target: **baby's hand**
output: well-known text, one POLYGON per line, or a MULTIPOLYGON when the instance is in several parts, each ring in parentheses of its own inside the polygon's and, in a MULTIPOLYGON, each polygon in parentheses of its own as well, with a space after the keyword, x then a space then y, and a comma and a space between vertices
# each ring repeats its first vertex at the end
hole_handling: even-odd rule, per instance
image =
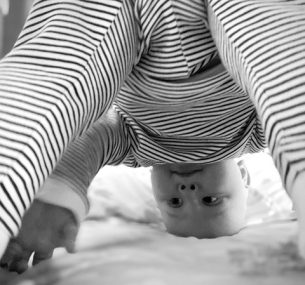
POLYGON ((17 237, 11 240, 0 263, 1 267, 13 271, 20 273, 24 272, 28 268, 28 264, 31 254, 34 253, 33 261, 33 265, 52 257, 54 249, 58 247, 64 247, 69 253, 73 253, 75 250, 75 241, 79 226, 78 225, 72 213, 67 209, 35 200, 33 204, 24 217, 22 222, 22 226, 17 237))

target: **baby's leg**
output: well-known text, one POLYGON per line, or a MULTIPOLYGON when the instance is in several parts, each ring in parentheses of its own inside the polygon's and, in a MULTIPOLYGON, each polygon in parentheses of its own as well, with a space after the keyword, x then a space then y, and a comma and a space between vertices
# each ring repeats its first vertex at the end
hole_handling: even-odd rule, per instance
POLYGON ((0 245, 4 245, 4 236, 12 236, 16 234, 21 223, 21 218, 33 199, 36 192, 53 169, 70 142, 82 133, 108 109, 125 78, 131 71, 137 51, 137 30, 133 13, 132 1, 84 0, 36 0, 25 27, 13 50, 0 64, 0 245))
POLYGON ((229 71, 240 85, 247 91, 255 105, 264 127, 267 141, 275 163, 280 173, 285 187, 293 199, 298 212, 301 227, 305 229, 305 213, 304 209, 305 201, 305 87, 305 0, 294 0, 290 1, 276 0, 208 0, 209 6, 209 16, 211 29, 223 61, 229 71))
POLYGON ((276 165, 280 172, 285 185, 289 191, 298 173, 305 169, 305 0, 286 1, 280 0, 237 0, 233 1, 225 0, 210 0, 210 25, 223 61, 229 71, 240 85, 247 91, 255 105, 264 127, 267 140, 276 165))

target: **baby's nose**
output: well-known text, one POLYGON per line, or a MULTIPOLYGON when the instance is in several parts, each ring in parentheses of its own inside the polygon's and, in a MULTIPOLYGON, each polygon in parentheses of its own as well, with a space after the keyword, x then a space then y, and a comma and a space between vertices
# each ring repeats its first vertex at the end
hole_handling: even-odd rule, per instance
POLYGON ((182 183, 178 185, 178 190, 182 192, 185 191, 197 191, 199 187, 198 186, 196 183, 182 183))

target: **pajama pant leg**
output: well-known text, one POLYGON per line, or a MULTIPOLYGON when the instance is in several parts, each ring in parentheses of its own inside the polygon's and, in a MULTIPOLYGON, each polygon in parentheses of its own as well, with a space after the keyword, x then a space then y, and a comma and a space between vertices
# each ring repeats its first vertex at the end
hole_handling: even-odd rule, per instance
POLYGON ((54 168, 71 141, 80 135, 108 109, 125 79, 131 71, 137 55, 137 28, 133 13, 132 1, 106 0, 37 0, 34 5, 24 28, 13 50, 0 62, 0 231, 12 236, 17 234, 23 214, 30 205, 36 192, 54 168))
POLYGON ((208 0, 210 28, 223 62, 236 81, 247 91, 253 102, 262 121, 267 141, 276 166, 280 173, 285 187, 289 192, 298 174, 305 170, 305 0, 295 0, 289 1, 281 0, 208 0))

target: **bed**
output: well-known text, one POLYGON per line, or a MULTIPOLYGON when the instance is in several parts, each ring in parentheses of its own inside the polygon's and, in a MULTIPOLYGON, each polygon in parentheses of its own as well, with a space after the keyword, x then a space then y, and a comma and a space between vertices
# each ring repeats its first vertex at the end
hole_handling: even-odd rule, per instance
POLYGON ((272 165, 270 157, 266 154, 259 154, 246 159, 252 178, 252 192, 249 207, 248 226, 236 236, 202 240, 191 238, 179 238, 166 233, 152 197, 150 189, 148 169, 127 169, 121 166, 115 170, 110 167, 102 170, 92 184, 90 191, 91 209, 87 220, 83 223, 78 237, 76 254, 67 254, 59 248, 53 259, 30 269, 22 275, 0 271, 0 284, 18 284, 27 285, 54 284, 58 285, 103 284, 136 284, 147 285, 180 284, 229 284, 240 285, 305 284, 305 262, 298 257, 296 249, 296 222, 290 201, 281 187, 278 175, 272 165))

